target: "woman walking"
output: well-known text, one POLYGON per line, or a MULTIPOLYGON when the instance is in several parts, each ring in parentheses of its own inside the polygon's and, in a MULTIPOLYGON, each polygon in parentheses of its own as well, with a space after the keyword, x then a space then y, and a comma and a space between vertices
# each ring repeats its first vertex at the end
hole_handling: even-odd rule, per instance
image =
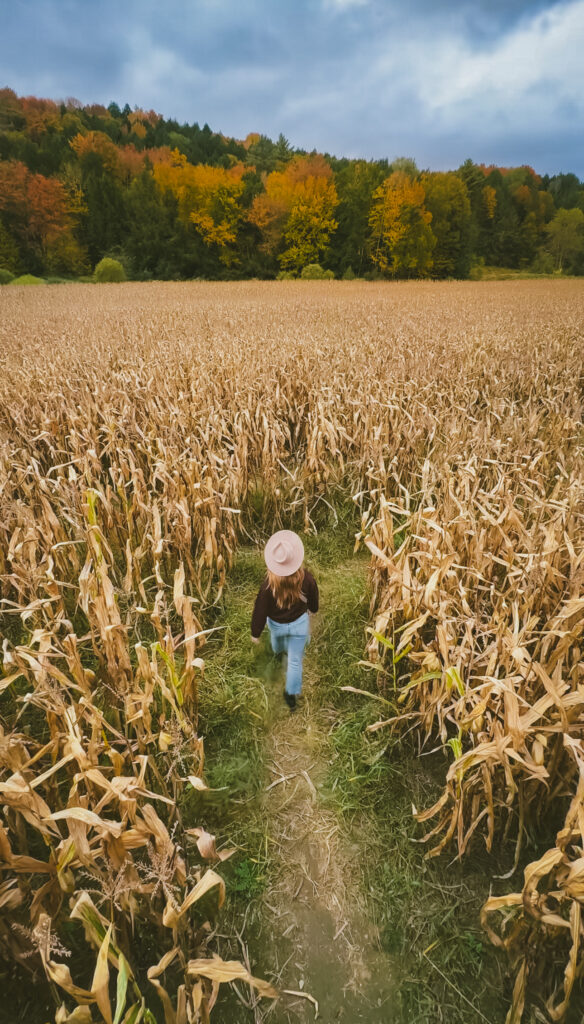
POLYGON ((271 645, 275 655, 287 653, 288 659, 284 699, 292 712, 296 707, 296 699, 302 688, 302 667, 304 648, 309 638, 309 613, 315 614, 318 610, 319 596, 317 584, 311 573, 303 567, 304 549, 301 538, 291 530, 281 530, 271 536, 264 549, 267 572, 257 596, 253 610, 251 627, 252 641, 257 644, 266 623, 269 629, 271 645))

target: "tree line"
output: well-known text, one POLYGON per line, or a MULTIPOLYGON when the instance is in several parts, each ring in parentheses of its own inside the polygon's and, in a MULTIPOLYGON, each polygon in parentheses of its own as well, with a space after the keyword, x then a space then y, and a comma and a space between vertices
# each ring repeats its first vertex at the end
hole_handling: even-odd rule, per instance
POLYGON ((111 103, 109 107, 18 96, 12 89, 0 89, 0 271, 71 277, 89 275, 104 256, 119 259, 130 279, 218 279, 294 277, 316 262, 339 278, 466 278, 480 264, 545 272, 584 273, 584 185, 575 174, 539 175, 529 166, 509 168, 479 165, 468 159, 456 170, 446 172, 420 171, 412 159, 380 160, 349 159, 293 149, 282 133, 276 141, 252 132, 243 142, 213 132, 207 124, 181 124, 156 113, 111 103))

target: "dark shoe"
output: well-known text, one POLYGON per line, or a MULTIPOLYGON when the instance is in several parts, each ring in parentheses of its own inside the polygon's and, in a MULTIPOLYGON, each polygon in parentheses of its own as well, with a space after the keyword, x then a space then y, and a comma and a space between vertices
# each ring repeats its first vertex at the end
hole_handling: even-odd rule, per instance
POLYGON ((285 689, 284 694, 284 699, 286 703, 290 709, 290 711, 296 711, 296 699, 295 695, 288 693, 285 689))

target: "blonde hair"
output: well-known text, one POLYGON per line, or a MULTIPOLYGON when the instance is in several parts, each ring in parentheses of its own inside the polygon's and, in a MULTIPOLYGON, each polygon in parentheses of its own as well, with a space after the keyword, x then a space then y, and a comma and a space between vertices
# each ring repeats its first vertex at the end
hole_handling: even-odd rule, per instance
POLYGON ((304 569, 302 566, 294 573, 287 576, 280 576, 268 570, 267 573, 267 579, 269 587, 279 608, 284 609, 288 609, 301 599, 301 591, 304 578, 304 569))

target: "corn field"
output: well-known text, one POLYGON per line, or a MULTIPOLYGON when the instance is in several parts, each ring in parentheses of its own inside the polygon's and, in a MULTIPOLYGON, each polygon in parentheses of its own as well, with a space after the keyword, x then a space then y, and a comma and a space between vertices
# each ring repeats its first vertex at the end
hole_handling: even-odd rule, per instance
POLYGON ((479 284, 238 283, 72 286, 2 292, 0 407, 0 613, 3 665, 0 681, 0 935, 3 956, 25 973, 41 963, 55 998, 57 1024, 134 1024, 164 1019, 165 1024, 208 1021, 221 983, 241 978, 269 998, 277 993, 238 962, 220 960, 209 941, 226 892, 219 865, 232 853, 185 813, 190 797, 204 790, 204 746, 197 717, 211 607, 219 601, 237 544, 258 515, 270 531, 292 524, 311 531, 321 508, 352 499, 362 519, 356 542, 371 550, 371 626, 364 656, 388 712, 369 728, 413 732, 421 748, 439 744, 451 759, 437 804, 415 810, 431 857, 448 849, 463 857, 477 844, 514 843, 516 866, 522 864, 526 833, 557 834, 551 849, 525 868, 522 891, 488 900, 482 918, 491 940, 508 951, 516 975, 508 1024, 520 1022, 529 984, 543 986, 550 1020, 562 1020, 584 965, 584 544, 584 289, 578 281, 479 284), (67 936, 78 928, 88 947, 85 973, 79 978, 67 964, 67 936))

